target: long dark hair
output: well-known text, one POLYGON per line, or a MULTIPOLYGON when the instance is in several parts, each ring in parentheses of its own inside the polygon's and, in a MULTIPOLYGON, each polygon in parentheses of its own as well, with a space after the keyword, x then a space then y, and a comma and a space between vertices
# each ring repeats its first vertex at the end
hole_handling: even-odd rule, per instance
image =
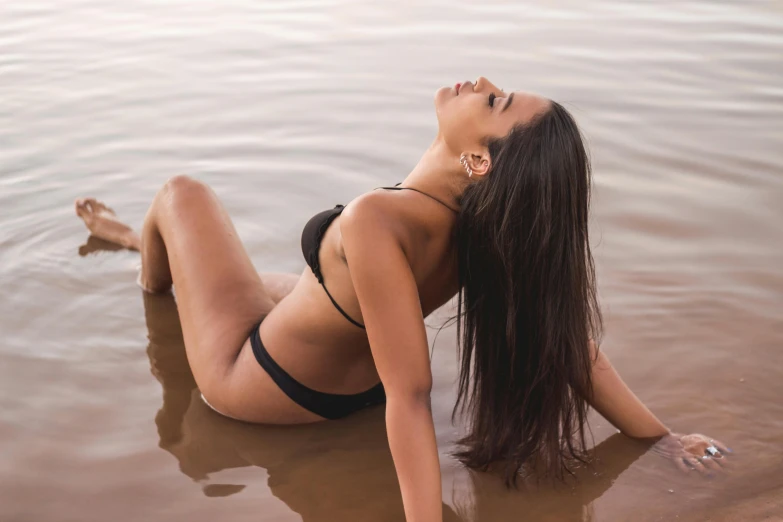
POLYGON ((598 345, 603 326, 596 291, 594 266, 588 236, 591 169, 583 138, 571 114, 554 101, 548 110, 504 137, 487 141, 492 166, 486 178, 469 186, 463 193, 457 227, 460 290, 457 310, 461 362, 457 403, 454 412, 468 413, 469 431, 455 454, 466 466, 483 471, 500 470, 508 486, 515 484, 524 465, 530 465, 537 471, 563 479, 576 461, 584 461, 586 416, 591 389, 591 339, 598 345))

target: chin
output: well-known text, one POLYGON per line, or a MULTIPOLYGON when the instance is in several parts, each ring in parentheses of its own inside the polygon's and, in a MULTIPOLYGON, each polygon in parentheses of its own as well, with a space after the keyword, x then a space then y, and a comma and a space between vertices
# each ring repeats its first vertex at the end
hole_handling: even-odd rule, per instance
POLYGON ((440 114, 444 104, 446 101, 454 96, 453 89, 449 87, 442 87, 435 92, 434 99, 434 103, 436 115, 440 114))
POLYGON ((435 94, 434 99, 436 106, 440 103, 450 98, 454 97, 455 93, 453 88, 444 86, 438 89, 435 94))

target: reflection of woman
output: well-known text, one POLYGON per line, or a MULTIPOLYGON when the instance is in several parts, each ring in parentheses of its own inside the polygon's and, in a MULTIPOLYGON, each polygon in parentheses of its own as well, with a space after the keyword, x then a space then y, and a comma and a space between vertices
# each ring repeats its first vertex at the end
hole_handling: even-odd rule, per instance
MULTIPOLYGON (((270 491, 306 522, 350 520, 399 521, 404 516, 383 426, 382 412, 374 410, 347 418, 344 422, 293 426, 269 426, 236 422, 215 414, 201 401, 188 366, 174 299, 170 294, 159 295, 144 293, 144 307, 149 336, 148 354, 152 371, 163 387, 163 404, 155 419, 161 447, 176 458, 182 473, 201 483, 206 496, 226 496, 242 491, 246 485, 215 482, 214 475, 226 469, 257 466, 266 469, 270 491)), ((647 449, 648 445, 615 434, 590 452, 598 457, 596 469, 582 469, 579 483, 569 490, 565 499, 559 489, 540 488, 527 484, 533 494, 521 495, 501 495, 495 480, 486 474, 471 473, 470 504, 457 515, 447 503, 443 505, 444 521, 493 520, 517 520, 521 512, 537 520, 582 521, 584 508, 605 492, 623 471, 647 449)), ((454 502, 463 505, 465 500, 458 497, 454 502)))
POLYGON ((175 287, 189 364, 202 395, 215 409, 237 419, 261 423, 292 424, 339 418, 370 405, 386 401, 386 428, 408 520, 441 520, 441 485, 429 396, 432 380, 423 318, 459 292, 462 361, 459 398, 468 411, 472 429, 462 441, 461 459, 474 469, 496 468, 511 482, 524 463, 561 476, 571 459, 583 454, 585 414, 589 403, 629 437, 664 437, 660 445, 682 466, 718 468, 718 450, 706 437, 673 435, 626 387, 591 339, 599 339, 600 323, 587 230, 590 170, 582 139, 571 116, 558 103, 523 92, 506 93, 483 78, 437 91, 435 102, 440 132, 403 184, 367 193, 342 206, 317 214, 305 227, 301 242, 308 266, 301 276, 257 274, 216 196, 205 185, 184 176, 171 179, 155 197, 139 237, 102 204, 92 199, 77 201, 77 211, 94 235, 142 252, 141 284, 152 293, 175 287))

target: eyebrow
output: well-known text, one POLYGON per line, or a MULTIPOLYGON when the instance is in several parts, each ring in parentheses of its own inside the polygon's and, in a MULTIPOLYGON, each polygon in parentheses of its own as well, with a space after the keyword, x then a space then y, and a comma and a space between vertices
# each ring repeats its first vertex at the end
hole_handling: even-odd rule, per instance
POLYGON ((506 111, 510 106, 513 100, 514 94, 515 93, 511 93, 508 97, 508 99, 505 105, 500 112, 502 113, 506 111))

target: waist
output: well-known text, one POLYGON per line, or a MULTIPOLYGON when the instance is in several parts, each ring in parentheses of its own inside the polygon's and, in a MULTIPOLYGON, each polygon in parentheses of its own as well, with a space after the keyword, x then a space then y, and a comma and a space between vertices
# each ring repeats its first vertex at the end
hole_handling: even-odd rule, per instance
MULTIPOLYGON (((272 358, 295 379, 307 386, 327 393, 350 394, 361 392, 379 381, 365 331, 356 328, 339 316, 335 318, 324 317, 325 312, 317 310, 325 305, 315 306, 308 291, 303 295, 296 295, 296 290, 281 301, 266 317, 260 326, 260 338, 272 358)), ((318 291, 318 286, 311 293, 318 291)))

